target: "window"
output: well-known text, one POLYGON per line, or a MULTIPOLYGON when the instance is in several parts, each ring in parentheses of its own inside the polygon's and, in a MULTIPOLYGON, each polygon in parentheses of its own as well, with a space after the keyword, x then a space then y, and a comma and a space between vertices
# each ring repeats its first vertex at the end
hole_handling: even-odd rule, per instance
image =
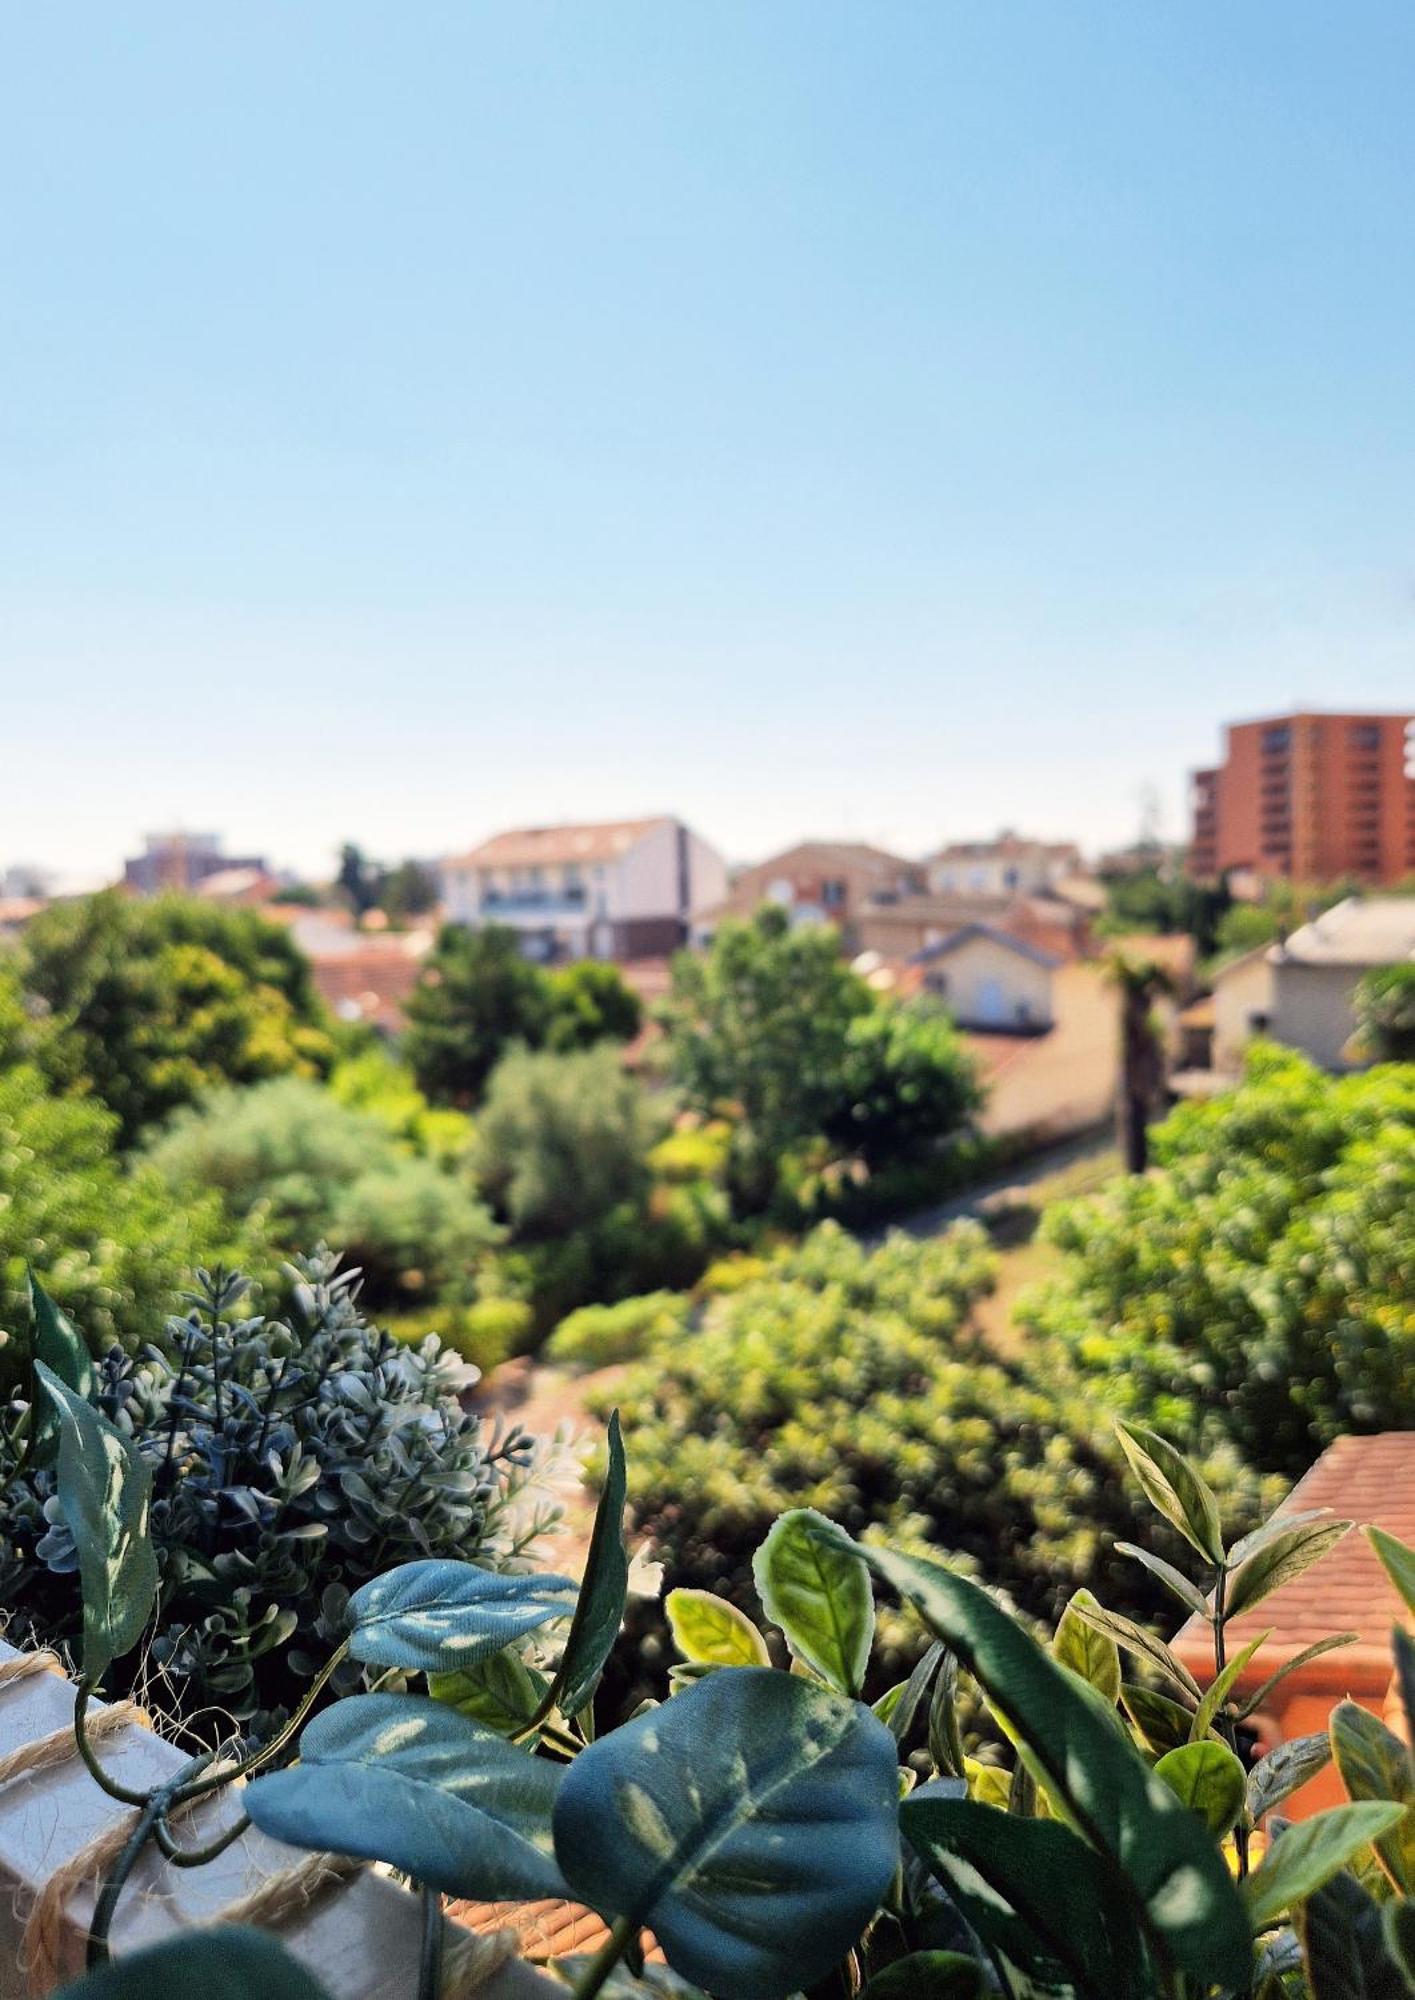
POLYGON ((1291 735, 1290 726, 1283 724, 1264 729, 1261 739, 1261 748, 1264 754, 1275 755, 1287 752, 1290 747, 1291 735))
POLYGON ((822 883, 821 900, 824 907, 828 909, 837 909, 844 906, 846 899, 846 883, 840 879, 829 879, 822 883))
POLYGON ((1381 743, 1381 731, 1378 724, 1368 723, 1353 724, 1349 731, 1349 741, 1352 749, 1371 750, 1378 750, 1381 743))

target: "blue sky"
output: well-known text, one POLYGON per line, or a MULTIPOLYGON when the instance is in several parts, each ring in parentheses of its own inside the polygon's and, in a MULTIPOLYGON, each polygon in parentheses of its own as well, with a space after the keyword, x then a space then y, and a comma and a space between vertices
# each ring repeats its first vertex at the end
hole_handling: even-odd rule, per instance
POLYGON ((6 5, 0 121, 0 861, 34 856, 82 876, 110 870, 145 827, 178 822, 313 869, 348 835, 383 853, 458 849, 500 824, 676 809, 737 857, 819 831, 922 847, 1008 822, 1097 844, 1130 836, 1148 782, 1181 833, 1185 767, 1212 756, 1221 719, 1290 704, 1392 706, 1415 697, 1415 120, 1415 12, 1402 0, 1144 0, 711 0, 506 0, 506 4, 6 5))

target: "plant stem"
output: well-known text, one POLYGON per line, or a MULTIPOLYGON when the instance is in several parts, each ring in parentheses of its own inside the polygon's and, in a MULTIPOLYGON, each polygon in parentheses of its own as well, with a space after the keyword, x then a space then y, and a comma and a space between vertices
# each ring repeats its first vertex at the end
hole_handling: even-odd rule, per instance
POLYGON ((632 1918, 622 1917, 616 1919, 608 1937, 595 1956, 582 1979, 574 1989, 573 2000, 593 2000, 602 1990, 610 1975, 623 1958, 637 1934, 638 1927, 632 1918))
POLYGON ((111 1956, 108 1944, 108 1936, 121 1892, 152 1833, 159 1818, 171 1802, 172 1787, 168 1786, 153 1793, 143 1805, 138 1821, 103 1884, 96 1904, 87 1942, 86 1963, 89 1970, 108 1963, 111 1956))
POLYGON ((199 1848, 183 1848, 172 1834, 165 1817, 160 1817, 153 1828, 156 1843, 165 1858, 178 1867, 197 1867, 215 1859, 248 1830, 252 1823, 243 1811, 222 1834, 199 1848))
POLYGON ((348 1653, 349 1642, 345 1640, 315 1677, 296 1711, 270 1741, 234 1769, 222 1771, 184 1784, 175 1795, 172 1803, 182 1803, 241 1778, 247 1777, 267 1764, 294 1739, 324 1686, 348 1653))
POLYGON ((418 2000, 439 2000, 441 1986, 444 1936, 441 1892, 426 1884, 421 1884, 423 1918, 418 1991, 418 2000))
POLYGON ((133 1790, 112 1777, 103 1766, 88 1737, 85 1725, 85 1714, 92 1692, 90 1685, 81 1681, 76 1691, 73 1722, 77 1750, 90 1775, 103 1791, 117 1802, 131 1806, 145 1806, 149 1802, 150 1792, 133 1790))

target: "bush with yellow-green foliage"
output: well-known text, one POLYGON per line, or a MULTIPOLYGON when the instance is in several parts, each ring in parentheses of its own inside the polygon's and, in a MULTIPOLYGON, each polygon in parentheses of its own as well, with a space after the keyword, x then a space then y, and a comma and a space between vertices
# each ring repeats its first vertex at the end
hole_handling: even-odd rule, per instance
POLYGON ((594 1369, 640 1358, 685 1335, 694 1313, 691 1299, 683 1293, 662 1290, 607 1304, 585 1306, 566 1316, 554 1331, 545 1349, 546 1358, 554 1363, 584 1369, 594 1369))
POLYGON ((464 1305, 434 1306, 415 1312, 384 1316, 384 1329, 403 1343, 417 1345, 431 1334, 436 1336, 443 1347, 486 1374, 529 1345, 533 1329, 533 1310, 529 1303, 518 1298, 491 1296, 464 1305))

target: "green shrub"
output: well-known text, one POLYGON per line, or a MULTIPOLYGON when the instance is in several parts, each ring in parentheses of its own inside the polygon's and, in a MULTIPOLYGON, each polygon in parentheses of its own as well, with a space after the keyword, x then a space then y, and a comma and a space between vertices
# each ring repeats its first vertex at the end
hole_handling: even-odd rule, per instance
POLYGON ((1035 1333, 1057 1339, 1106 1398, 1187 1442, 1222 1435, 1261 1469, 1297 1473, 1337 1434, 1415 1425, 1415 1231, 1415 1068, 1394 1065, 1334 1080, 1294 1053, 1265 1047, 1251 1054, 1244 1082, 1219 1098, 1180 1109, 1150 1134, 1157 1169, 1051 1213, 1046 1233, 1067 1255, 1063 1273, 1021 1306, 1035 1333))
POLYGON ((606 1305, 587 1305, 568 1315, 553 1332, 545 1348, 546 1358, 558 1364, 593 1369, 639 1358, 686 1331, 692 1315, 692 1303, 679 1292, 659 1291, 606 1305))
POLYGON ((720 1187, 725 1181, 733 1129, 728 1121, 718 1119, 676 1129, 659 1142, 649 1154, 649 1165, 655 1179, 669 1185, 686 1185, 701 1180, 720 1187))
POLYGON ((469 1159, 474 1143, 474 1126, 464 1112, 432 1106, 418 1088, 410 1070, 378 1043, 338 1062, 329 1077, 329 1090, 338 1102, 376 1118, 411 1149, 444 1165, 457 1165, 469 1159))
POLYGON ((738 1252, 715 1259, 707 1268, 698 1282, 697 1290, 702 1297, 728 1296, 735 1293, 763 1278, 771 1267, 766 1257, 745 1252, 738 1252))
POLYGON ((657 1135, 657 1119, 635 1080, 624 1072, 616 1050, 607 1046, 573 1054, 515 1051, 499 1065, 492 1078, 478 1123, 476 1160, 482 1186, 519 1241, 557 1240, 599 1221, 647 1191, 647 1155, 657 1135))
POLYGON ((419 1344, 431 1334, 437 1337, 442 1346, 485 1375, 528 1345, 533 1327, 533 1309, 527 1301, 509 1297, 487 1297, 462 1306, 431 1307, 419 1312, 387 1316, 383 1322, 387 1331, 402 1343, 419 1344))

